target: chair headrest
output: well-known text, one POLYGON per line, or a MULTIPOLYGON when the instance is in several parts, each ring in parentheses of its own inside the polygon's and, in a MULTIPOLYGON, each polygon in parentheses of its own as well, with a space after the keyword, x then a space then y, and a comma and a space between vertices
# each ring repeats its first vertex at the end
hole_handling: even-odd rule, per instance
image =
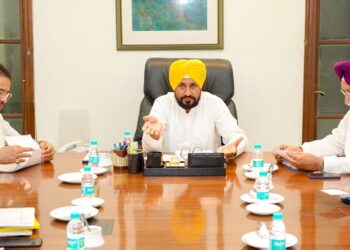
MULTIPOLYGON (((202 90, 209 92, 221 98, 226 104, 230 101, 234 94, 234 83, 232 67, 230 61, 223 59, 200 59, 205 63, 207 70, 207 76, 202 90)), ((151 58, 147 60, 145 67, 144 80, 144 93, 152 103, 160 96, 172 91, 172 89, 169 83, 169 70, 170 64, 174 61, 179 59, 177 58, 151 58)))

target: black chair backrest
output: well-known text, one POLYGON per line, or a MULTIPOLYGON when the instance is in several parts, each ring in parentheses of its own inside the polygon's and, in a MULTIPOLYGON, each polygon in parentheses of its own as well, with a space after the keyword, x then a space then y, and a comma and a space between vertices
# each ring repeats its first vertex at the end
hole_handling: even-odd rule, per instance
MULTIPOLYGON (((140 105, 139 115, 136 130, 134 137, 134 140, 141 143, 143 134, 142 130, 143 122, 143 116, 148 115, 150 111, 155 99, 172 91, 173 91, 169 83, 169 68, 172 62, 180 58, 151 58, 146 61, 144 76, 144 93, 145 95, 140 105)), ((221 98, 227 105, 233 116, 237 119, 237 114, 236 107, 232 99, 234 95, 234 83, 233 72, 231 64, 228 60, 222 59, 200 59, 205 63, 207 70, 207 76, 202 90, 209 92, 221 98)))

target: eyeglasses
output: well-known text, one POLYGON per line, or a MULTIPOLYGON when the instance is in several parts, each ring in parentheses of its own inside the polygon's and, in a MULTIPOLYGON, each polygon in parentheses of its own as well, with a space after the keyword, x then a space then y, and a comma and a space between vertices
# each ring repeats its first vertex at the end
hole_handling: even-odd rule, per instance
POLYGON ((342 89, 340 89, 341 93, 345 96, 350 97, 350 91, 346 91, 342 89))
MULTIPOLYGON (((198 90, 199 88, 200 87, 196 84, 192 84, 189 86, 189 90, 192 92, 194 92, 198 90)), ((177 88, 182 92, 184 92, 187 88, 188 87, 184 84, 179 84, 177 88)))
POLYGON ((1 90, 0 91, 0 98, 3 99, 9 100, 12 96, 12 94, 8 92, 1 90))

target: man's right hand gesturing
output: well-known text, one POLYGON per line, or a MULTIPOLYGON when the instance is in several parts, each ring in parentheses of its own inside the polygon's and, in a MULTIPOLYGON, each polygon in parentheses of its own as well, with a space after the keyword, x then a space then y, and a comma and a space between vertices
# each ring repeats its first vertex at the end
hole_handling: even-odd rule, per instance
POLYGON ((144 124, 142 128, 143 132, 148 134, 155 140, 159 140, 161 132, 162 132, 162 127, 163 127, 160 121, 154 116, 144 116, 143 119, 145 123, 144 124))

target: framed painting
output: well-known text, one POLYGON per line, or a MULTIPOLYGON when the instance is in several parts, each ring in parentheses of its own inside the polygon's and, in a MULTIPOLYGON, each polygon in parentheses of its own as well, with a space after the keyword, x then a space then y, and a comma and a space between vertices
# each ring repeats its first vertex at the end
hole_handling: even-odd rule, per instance
POLYGON ((223 49, 223 0, 116 0, 117 34, 117 50, 184 50, 217 49, 223 49))

